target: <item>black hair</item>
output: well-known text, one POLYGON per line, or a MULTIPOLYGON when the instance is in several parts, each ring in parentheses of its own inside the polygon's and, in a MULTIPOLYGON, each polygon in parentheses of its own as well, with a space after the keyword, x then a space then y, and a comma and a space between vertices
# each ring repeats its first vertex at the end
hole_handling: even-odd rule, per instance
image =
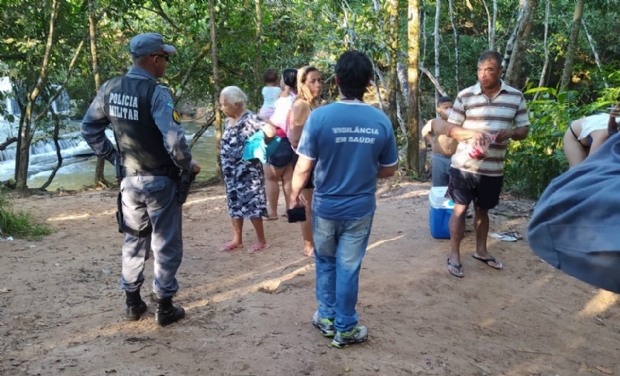
POLYGON ((490 50, 487 50, 482 53, 479 58, 478 61, 479 64, 489 60, 495 60, 496 64, 496 65, 499 69, 502 65, 502 57, 499 52, 490 50))
POLYGON ((282 74, 282 78, 285 85, 290 87, 296 90, 297 80, 297 70, 293 68, 287 68, 283 70, 282 74))
POLYGON ((362 100, 367 86, 372 78, 373 70, 373 66, 369 57, 364 52, 352 50, 344 52, 339 58, 335 67, 335 72, 339 82, 339 88, 342 95, 347 98, 362 100))
POLYGON ((438 105, 443 104, 441 103, 453 102, 453 99, 451 97, 447 96, 443 96, 438 99, 437 104, 438 105))
POLYGON ((265 83, 277 83, 278 81, 278 76, 276 70, 272 69, 267 69, 264 73, 263 78, 265 83))

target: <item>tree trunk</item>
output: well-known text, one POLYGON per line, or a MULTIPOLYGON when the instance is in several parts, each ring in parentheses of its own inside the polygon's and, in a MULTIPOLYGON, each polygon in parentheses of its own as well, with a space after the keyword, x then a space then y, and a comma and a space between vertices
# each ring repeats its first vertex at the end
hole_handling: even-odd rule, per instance
POLYGON ((212 104, 215 117, 216 141, 216 168, 218 180, 223 183, 224 179, 221 161, 221 141, 223 129, 222 125, 221 114, 219 108, 219 102, 220 84, 218 70, 217 38, 216 33, 216 27, 214 9, 214 0, 209 0, 210 35, 211 39, 211 56, 213 71, 214 94, 212 100, 213 100, 212 104))
POLYGON ((460 90, 460 73, 459 69, 460 63, 459 37, 459 36, 455 21, 454 14, 453 0, 448 0, 450 21, 453 30, 454 38, 455 62, 455 75, 456 91, 459 92, 460 90))
MULTIPOLYGON (((435 73, 435 77, 438 81, 440 77, 440 55, 439 51, 440 47, 440 41, 439 26, 441 14, 441 0, 436 0, 436 8, 434 28, 434 57, 435 73)), ((438 91, 436 89, 435 94, 435 104, 437 104, 440 96, 438 91)))
POLYGON ((29 151, 33 136, 36 130, 35 114, 33 112, 36 101, 46 84, 49 72, 48 72, 55 31, 55 23, 58 17, 59 1, 53 0, 50 18, 49 31, 47 37, 43 59, 41 64, 39 76, 35 88, 28 94, 25 111, 22 111, 22 117, 20 126, 21 130, 18 137, 19 149, 18 148, 19 159, 16 159, 16 189, 21 190, 27 189, 27 183, 29 159, 29 151))
MULTIPOLYGON (((101 81, 99 69, 96 39, 97 20, 96 17, 94 0, 88 0, 89 33, 90 47, 92 63, 92 67, 95 86, 95 94, 97 93, 101 85, 101 81)), ((94 186, 107 185, 104 176, 105 162, 107 161, 103 158, 98 158, 95 171, 94 182, 94 186)))
POLYGON ((603 73, 602 66, 599 55, 597 51, 595 46, 594 41, 588 30, 585 19, 582 19, 582 24, 586 35, 595 60, 597 66, 601 75, 601 79, 602 79, 605 86, 607 88, 608 86, 606 78, 602 73, 603 73))
POLYGON ((255 102, 257 106, 260 106, 261 101, 262 75, 261 61, 262 57, 262 44, 261 40, 262 32, 262 19, 261 4, 261 0, 255 0, 256 14, 256 41, 257 45, 256 66, 256 94, 254 102, 255 102))
POLYGON ((519 33, 519 27, 522 23, 523 15, 524 17, 523 7, 520 6, 519 9, 516 24, 513 32, 507 42, 506 48, 504 54, 502 65, 504 69, 504 74, 505 74, 516 43, 517 37, 519 33))
POLYGON ((50 185, 54 178, 58 170, 61 168, 63 159, 61 152, 61 147, 59 143, 59 131, 61 126, 61 122, 59 116, 54 112, 53 107, 51 110, 54 123, 53 141, 56 149, 57 163, 46 181, 42 186, 37 189, 41 190, 45 190, 50 185))
POLYGON ((493 50, 494 46, 494 26, 491 15, 486 0, 482 0, 483 5, 485 9, 485 11, 487 15, 487 24, 488 44, 488 50, 493 50))
POLYGON ((419 61, 420 23, 419 0, 408 0, 408 85, 409 89, 408 104, 408 132, 407 137, 408 141, 407 160, 407 170, 412 172, 416 178, 420 176, 420 158, 419 153, 420 147, 419 143, 420 135, 419 128, 418 103, 419 61))
POLYGON ((521 0, 521 6, 523 10, 523 16, 521 19, 521 24, 517 26, 518 32, 515 43, 515 47, 511 56, 505 76, 505 82, 509 85, 515 87, 520 86, 521 67, 527 53, 527 49, 532 27, 534 17, 538 3, 538 0, 521 0))
POLYGON ((399 0, 390 0, 388 4, 388 9, 389 19, 387 23, 388 28, 389 62, 389 77, 388 75, 389 84, 387 88, 388 116, 395 130, 398 125, 397 102, 398 80, 397 70, 398 56, 398 34, 399 12, 398 13, 399 4, 399 0))
POLYGON ((426 24, 427 19, 426 12, 426 2, 425 0, 421 0, 422 9, 424 10, 421 14, 420 16, 421 20, 421 39, 422 43, 421 60, 422 65, 426 65, 427 51, 427 47, 426 24))
POLYGON ((578 39, 584 7, 584 0, 576 0, 575 7, 569 40, 569 43, 567 49, 565 62, 560 87, 560 91, 565 91, 571 81, 574 61, 575 56, 578 44, 578 39))
MULTIPOLYGON (((538 86, 541 87, 545 85, 545 78, 546 72, 548 68, 549 63, 549 59, 548 36, 549 25, 550 11, 550 0, 546 0, 545 13, 544 39, 544 62, 538 86)), ((537 100, 540 94, 540 91, 535 93, 534 99, 537 100)))

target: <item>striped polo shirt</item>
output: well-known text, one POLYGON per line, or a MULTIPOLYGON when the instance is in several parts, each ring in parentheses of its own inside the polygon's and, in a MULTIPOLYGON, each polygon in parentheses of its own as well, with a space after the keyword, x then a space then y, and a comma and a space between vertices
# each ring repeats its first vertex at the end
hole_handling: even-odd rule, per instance
MULTIPOLYGON (((519 90, 507 85, 502 80, 499 94, 491 101, 482 91, 479 83, 460 92, 457 96, 451 113, 448 122, 462 127, 493 135, 497 134, 501 129, 510 129, 514 127, 526 127, 530 125, 524 96, 519 90)), ((470 144, 473 140, 469 139, 460 142, 451 160, 451 166, 459 170, 489 176, 503 176, 504 162, 508 141, 501 143, 492 142, 484 156, 479 159, 472 159, 468 154, 470 144)))

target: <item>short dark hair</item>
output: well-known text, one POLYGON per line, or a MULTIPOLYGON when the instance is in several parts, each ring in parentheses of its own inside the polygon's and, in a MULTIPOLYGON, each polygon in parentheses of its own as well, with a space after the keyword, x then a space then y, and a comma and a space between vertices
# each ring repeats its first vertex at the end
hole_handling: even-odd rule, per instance
POLYGON ((294 89, 296 89, 297 81, 297 70, 293 68, 287 68, 283 70, 282 75, 283 81, 285 85, 290 87, 294 89))
POLYGON ((437 102, 437 105, 444 103, 451 102, 453 102, 453 99, 451 97, 447 96, 443 96, 439 98, 437 102))
POLYGON ((502 57, 499 52, 490 50, 488 50, 483 52, 480 56, 478 60, 478 64, 482 63, 489 60, 495 60, 496 64, 498 68, 502 66, 502 57))
POLYGON ((264 73, 263 78, 265 83, 277 83, 278 79, 278 76, 276 70, 272 69, 267 69, 264 73))
POLYGON ((335 67, 335 72, 339 82, 339 88, 342 95, 348 98, 353 98, 362 100, 364 94, 367 86, 373 75, 373 65, 369 57, 364 52, 352 50, 344 52, 339 58, 335 67))

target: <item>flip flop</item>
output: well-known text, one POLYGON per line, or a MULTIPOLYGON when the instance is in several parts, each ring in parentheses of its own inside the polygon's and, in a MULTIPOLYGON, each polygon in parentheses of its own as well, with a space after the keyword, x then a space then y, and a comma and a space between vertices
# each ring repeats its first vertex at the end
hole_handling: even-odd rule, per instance
POLYGON ((228 243, 226 244, 220 248, 220 251, 224 252, 233 251, 233 250, 243 248, 243 244, 237 245, 233 243, 228 243))
POLYGON ((499 263, 492 255, 491 257, 486 259, 478 256, 475 253, 471 256, 475 259, 485 263, 486 264, 490 267, 498 270, 502 270, 503 269, 503 265, 500 261, 499 263), (494 265, 490 264, 492 263, 496 264, 494 265))
POLYGON ((272 221, 278 220, 279 219, 278 216, 274 217, 267 217, 269 216, 265 217, 265 220, 272 221))
POLYGON ((447 260, 448 270, 450 274, 454 276, 459 278, 463 278, 465 276, 464 275, 461 270, 463 265, 462 264, 458 264, 458 265, 454 263, 448 258, 447 260), (457 269, 459 272, 460 273, 456 273, 451 270, 450 267, 457 269))
POLYGON ((270 247, 269 246, 268 244, 262 244, 258 243, 253 245, 248 249, 248 253, 253 253, 262 251, 270 247))

